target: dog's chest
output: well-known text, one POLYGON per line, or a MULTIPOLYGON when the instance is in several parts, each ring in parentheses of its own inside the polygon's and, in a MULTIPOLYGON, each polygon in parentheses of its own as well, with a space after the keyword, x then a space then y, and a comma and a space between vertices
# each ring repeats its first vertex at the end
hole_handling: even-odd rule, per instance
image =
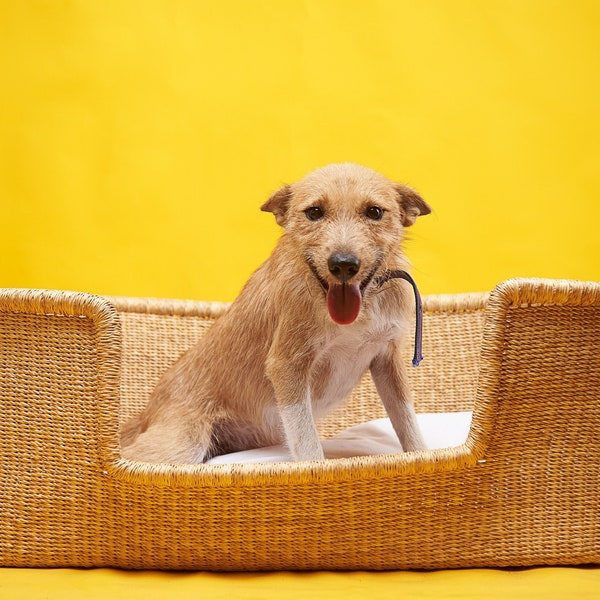
POLYGON ((348 396, 352 390, 358 383, 363 374, 369 367, 374 357, 385 350, 391 341, 401 333, 398 326, 379 323, 358 324, 339 327, 335 335, 325 341, 316 361, 312 379, 311 390, 314 416, 323 415, 333 406, 348 396))

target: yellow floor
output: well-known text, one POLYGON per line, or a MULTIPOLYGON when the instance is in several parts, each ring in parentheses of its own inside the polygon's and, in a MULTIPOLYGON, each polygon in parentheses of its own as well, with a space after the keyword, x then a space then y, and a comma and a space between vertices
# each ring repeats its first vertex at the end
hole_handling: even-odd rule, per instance
POLYGON ((600 567, 582 568, 542 568, 519 570, 493 570, 481 569, 454 571, 420 572, 284 573, 219 574, 211 573, 136 572, 105 569, 86 570, 64 569, 0 569, 0 598, 15 600, 128 599, 153 600, 167 598, 187 599, 268 600, 304 599, 308 598, 349 600, 356 599, 375 600, 393 598, 431 600, 456 599, 549 600, 553 599, 594 600, 600 598, 600 567))

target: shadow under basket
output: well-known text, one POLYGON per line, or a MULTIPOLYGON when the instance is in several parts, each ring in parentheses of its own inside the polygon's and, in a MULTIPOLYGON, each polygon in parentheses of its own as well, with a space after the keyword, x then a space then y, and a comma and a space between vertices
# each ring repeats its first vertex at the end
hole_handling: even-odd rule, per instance
MULTIPOLYGON (((600 283, 532 279, 504 281, 490 293, 424 297, 424 363, 409 372, 418 412, 474 411, 470 433, 465 445, 440 450, 296 463, 201 465, 150 465, 120 458, 119 424, 142 408, 161 373, 227 309, 223 304, 167 300, 107 298, 78 293, 30 290, 0 291, 0 565, 31 567, 114 567, 143 569, 246 570, 341 569, 423 569, 600 563, 600 283)), ((366 375, 347 406, 318 425, 323 437, 384 414, 370 377, 366 375)))

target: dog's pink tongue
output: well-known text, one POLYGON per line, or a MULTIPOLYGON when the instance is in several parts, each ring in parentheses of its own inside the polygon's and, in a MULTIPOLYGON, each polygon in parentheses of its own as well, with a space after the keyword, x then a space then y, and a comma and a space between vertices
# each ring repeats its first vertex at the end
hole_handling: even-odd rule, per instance
POLYGON ((350 324, 355 321, 360 311, 362 300, 359 284, 340 284, 338 285, 331 285, 327 293, 327 307, 332 320, 336 323, 342 325, 350 324))

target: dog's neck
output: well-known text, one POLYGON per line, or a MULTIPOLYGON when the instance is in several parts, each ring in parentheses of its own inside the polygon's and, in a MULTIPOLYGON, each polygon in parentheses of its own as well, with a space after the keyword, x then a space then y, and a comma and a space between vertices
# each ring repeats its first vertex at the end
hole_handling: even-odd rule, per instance
POLYGON ((397 278, 403 279, 409 283, 413 288, 415 300, 415 330, 414 353, 412 363, 413 367, 417 367, 423 358, 422 353, 422 304, 420 294, 416 284, 414 280, 409 273, 403 270, 386 270, 383 275, 376 278, 376 284, 380 287, 390 280, 397 278))

